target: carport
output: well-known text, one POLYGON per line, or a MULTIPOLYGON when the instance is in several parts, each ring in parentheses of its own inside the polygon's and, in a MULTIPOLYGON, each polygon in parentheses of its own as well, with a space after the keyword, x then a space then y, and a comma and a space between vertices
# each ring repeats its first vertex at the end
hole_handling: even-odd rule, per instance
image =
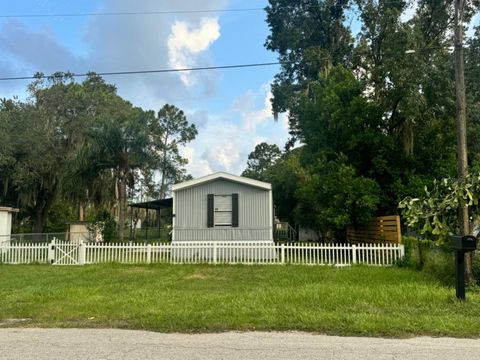
MULTIPOLYGON (((161 209, 172 209, 173 205, 173 198, 167 198, 165 199, 155 200, 144 202, 129 204, 129 207, 133 208, 142 209, 146 209, 146 224, 148 224, 150 220, 150 215, 151 211, 156 212, 156 217, 157 221, 156 226, 157 231, 156 234, 160 239, 161 219, 161 209)), ((147 225, 144 227, 145 235, 145 239, 148 239, 149 233, 149 229, 147 225)), ((130 228, 130 240, 133 240, 133 227, 131 224, 130 228)), ((133 213, 130 220, 133 225, 133 213)))

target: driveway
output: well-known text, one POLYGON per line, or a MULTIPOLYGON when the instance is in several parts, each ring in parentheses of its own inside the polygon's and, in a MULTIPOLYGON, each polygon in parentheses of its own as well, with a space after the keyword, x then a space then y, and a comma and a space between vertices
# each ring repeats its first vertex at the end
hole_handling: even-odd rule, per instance
POLYGON ((302 359, 426 359, 440 360, 445 359, 480 359, 480 340, 464 339, 422 337, 407 339, 388 339, 327 336, 296 332, 235 332, 204 334, 169 334, 140 331, 109 329, 14 329, 0 329, 0 359, 42 360, 67 359, 227 359, 259 359, 263 360, 302 359))

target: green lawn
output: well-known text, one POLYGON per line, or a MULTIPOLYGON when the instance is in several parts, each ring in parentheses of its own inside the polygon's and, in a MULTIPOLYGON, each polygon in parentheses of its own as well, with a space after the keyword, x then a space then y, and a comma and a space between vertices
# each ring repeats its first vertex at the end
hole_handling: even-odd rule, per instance
POLYGON ((406 269, 365 267, 340 268, 304 266, 224 266, 202 265, 149 265, 133 266, 112 264, 79 267, 39 265, 0 265, 0 326, 79 327, 106 327, 144 329, 167 332, 197 332, 235 330, 301 330, 341 335, 382 336, 440 335, 480 337, 480 291, 469 291, 465 303, 454 300, 454 289, 445 287, 425 274, 406 269), (19 324, 10 319, 29 319, 19 324))

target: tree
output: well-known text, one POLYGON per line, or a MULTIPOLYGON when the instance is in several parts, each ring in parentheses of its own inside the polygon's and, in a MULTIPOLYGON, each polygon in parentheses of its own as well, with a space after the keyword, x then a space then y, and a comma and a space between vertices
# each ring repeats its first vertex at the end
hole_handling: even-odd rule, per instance
POLYGON ((469 227, 472 228, 474 223, 477 223, 480 218, 480 209, 479 205, 480 193, 480 174, 469 174, 465 179, 461 180, 455 179, 451 177, 433 181, 433 186, 424 189, 424 193, 418 197, 407 197, 400 202, 399 206, 406 221, 407 226, 415 230, 429 238, 442 242, 446 241, 448 236, 454 234, 458 234, 460 226, 458 220, 457 211, 459 207, 468 207, 473 220, 469 227))
POLYGON ((468 40, 465 49, 465 70, 466 92, 467 110, 467 125, 468 147, 469 151, 468 156, 469 161, 473 170, 480 171, 480 26, 475 28, 474 36, 468 40))
POLYGON ((182 146, 195 139, 198 132, 194 124, 189 124, 183 111, 172 105, 166 104, 159 110, 154 127, 154 132, 158 135, 161 152, 161 162, 159 170, 161 175, 160 190, 160 198, 165 198, 168 188, 171 183, 182 181, 186 175, 183 166, 187 164, 187 159, 182 158, 179 153, 179 146, 182 146))
POLYGON ((356 175, 353 167, 346 164, 346 159, 343 155, 337 159, 330 161, 319 159, 315 165, 306 172, 300 181, 296 192, 297 204, 296 211, 298 224, 317 231, 325 241, 327 234, 332 233, 336 241, 346 241, 346 227, 351 226, 358 227, 366 224, 376 213, 380 198, 378 184, 373 180, 356 175))
POLYGON ((81 106, 77 95, 81 86, 73 83, 69 74, 59 73, 45 81, 39 78, 30 84, 28 88, 30 99, 26 102, 5 102, 10 104, 2 108, 2 121, 7 125, 13 126, 7 134, 12 137, 14 163, 10 170, 2 175, 5 179, 6 191, 14 195, 14 201, 23 208, 25 215, 33 217, 34 223, 33 232, 42 232, 47 220, 48 213, 58 194, 61 183, 71 155, 75 150, 83 133, 80 124, 84 122, 81 106), (15 113, 12 123, 7 119, 15 113))
POLYGON ((455 106, 452 96, 454 84, 452 55, 447 51, 450 38, 449 25, 453 18, 453 7, 449 1, 420 0, 413 18, 407 22, 402 21, 402 13, 408 5, 406 1, 384 1, 356 0, 355 2, 305 1, 271 1, 267 11, 269 15, 268 21, 271 31, 266 43, 266 48, 278 52, 283 67, 277 77, 283 80, 272 85, 274 111, 289 111, 291 133, 306 146, 302 163, 312 163, 321 152, 334 159, 340 152, 344 153, 358 175, 371 178, 381 185, 383 195, 381 211, 395 212, 397 202, 410 192, 419 193, 432 179, 454 174, 455 159, 452 152, 455 136, 454 118, 455 106), (362 25, 355 44, 349 35, 344 21, 339 22, 347 10, 358 14, 362 25), (334 59, 327 67, 322 63, 306 62, 308 49, 316 46, 322 48, 327 58, 334 59), (336 36, 338 41, 328 41, 336 36), (306 63, 311 64, 307 72, 306 63), (343 54, 338 57, 330 54, 343 54), (313 23, 319 26, 308 26, 313 23))
POLYGON ((275 205, 275 215, 280 219, 293 224, 297 223, 294 210, 297 206, 297 200, 296 193, 300 180, 303 176, 305 170, 300 161, 303 148, 296 148, 286 153, 272 166, 264 173, 263 180, 272 183, 273 200, 275 205))
POLYGON ((64 201, 67 208, 74 202, 77 207, 89 196, 96 196, 100 184, 87 187, 87 178, 70 177, 76 154, 86 144, 86 134, 94 122, 96 116, 116 111, 116 105, 110 100, 116 96, 114 87, 105 83, 101 78, 94 74, 89 74, 83 83, 75 83, 69 73, 58 73, 47 79, 39 77, 28 86, 29 97, 27 101, 4 100, 0 112, 0 125, 9 139, 1 153, 0 158, 4 159, 1 165, 2 193, 9 204, 21 207, 21 217, 33 219, 33 232, 43 232, 51 208, 54 203, 64 201))
POLYGON ((264 142, 255 146, 254 151, 249 154, 247 162, 247 168, 242 174, 242 176, 248 177, 259 180, 263 180, 267 171, 279 160, 282 154, 278 146, 274 144, 270 145, 264 142))
POLYGON ((40 76, 28 86, 29 97, 27 101, 10 100, 4 99, 0 103, 0 201, 4 204, 21 207, 21 220, 33 220, 33 232, 42 232, 47 224, 49 229, 61 227, 61 217, 56 215, 62 206, 66 209, 78 208, 81 220, 85 209, 95 211, 107 210, 112 214, 112 207, 117 203, 119 222, 119 236, 123 237, 126 212, 127 187, 134 188, 134 184, 141 178, 151 193, 155 171, 162 170, 162 188, 164 193, 168 183, 186 178, 185 170, 181 167, 187 162, 179 154, 179 147, 192 140, 197 133, 195 126, 187 123, 184 113, 170 104, 161 109, 156 119, 154 112, 137 108, 117 95, 116 88, 91 72, 82 83, 75 83, 71 74, 57 73, 47 79, 40 76), (48 223, 49 213, 57 217, 48 223))
POLYGON ((118 99, 117 112, 109 116, 103 116, 97 117, 97 124, 88 132, 88 145, 78 154, 77 167, 79 176, 91 176, 91 174, 102 174, 106 172, 112 172, 116 180, 115 193, 117 194, 119 211, 118 232, 119 238, 123 240, 126 220, 127 194, 127 185, 133 186, 135 170, 144 169, 153 169, 159 166, 160 160, 158 154, 160 150, 159 145, 154 141, 155 137, 151 132, 154 117, 152 112, 146 112, 139 108, 135 108, 128 102, 118 99))
POLYGON ((268 50, 278 52, 282 70, 276 75, 272 84, 272 103, 274 114, 289 111, 290 131, 294 139, 296 135, 296 115, 295 108, 297 97, 308 90, 308 81, 317 77, 319 72, 326 71, 333 65, 348 64, 353 46, 353 39, 350 31, 345 24, 345 11, 348 6, 349 0, 327 0, 323 1, 311 0, 300 1, 292 0, 271 0, 266 8, 268 24, 271 32, 266 41, 265 45, 268 50))

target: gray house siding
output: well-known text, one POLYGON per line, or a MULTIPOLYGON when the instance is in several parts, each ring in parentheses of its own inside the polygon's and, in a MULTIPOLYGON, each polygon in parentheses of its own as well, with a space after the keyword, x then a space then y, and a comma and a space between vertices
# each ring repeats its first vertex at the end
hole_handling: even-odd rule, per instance
POLYGON ((224 179, 217 179, 187 188, 174 191, 173 207, 174 213, 174 241, 273 241, 272 222, 272 206, 271 191, 224 179), (222 195, 229 195, 238 194, 238 227, 207 227, 207 194, 222 195))

